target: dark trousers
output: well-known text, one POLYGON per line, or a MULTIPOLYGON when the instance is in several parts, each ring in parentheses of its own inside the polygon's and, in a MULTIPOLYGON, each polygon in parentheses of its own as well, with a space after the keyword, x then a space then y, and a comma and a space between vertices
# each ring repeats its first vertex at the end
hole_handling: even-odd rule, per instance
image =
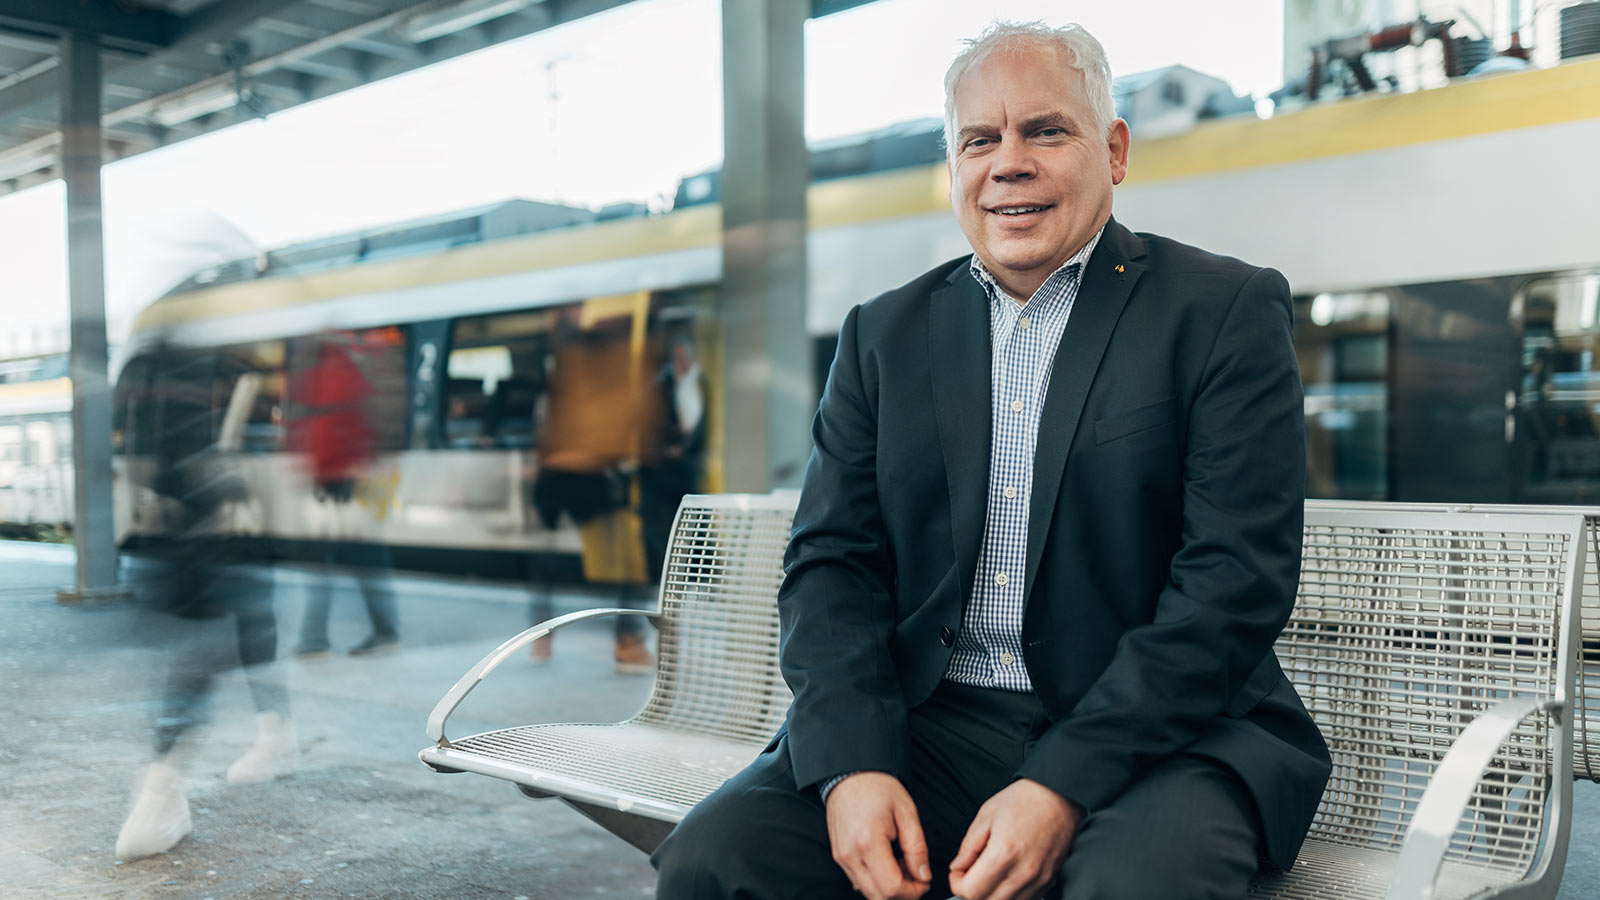
POLYGON ((175 609, 184 610, 166 620, 172 630, 173 650, 167 664, 166 683, 155 734, 155 749, 158 756, 171 751, 183 733, 204 718, 204 707, 217 677, 235 666, 242 666, 257 711, 288 714, 289 700, 281 671, 267 665, 276 659, 278 636, 271 585, 256 574, 233 566, 203 563, 163 567, 163 578, 155 582, 174 595, 192 596, 196 599, 176 603, 175 609), (220 639, 214 619, 231 614, 236 645, 220 639), (210 614, 198 618, 192 614, 202 608, 210 614))
POLYGON ((297 651, 324 650, 329 647, 329 621, 335 590, 336 568, 349 566, 362 596, 374 637, 385 640, 398 640, 398 602, 388 582, 392 565, 388 548, 381 544, 345 544, 333 542, 325 546, 323 556, 325 567, 308 588, 297 651))
MULTIPOLYGON (((1155 767, 1112 804, 1087 816, 1073 839, 1056 884, 1044 896, 1070 900, 1239 900, 1258 868, 1261 825, 1252 800, 1234 774, 1203 758, 1179 755, 1155 767)), ((815 789, 796 787, 785 740, 699 804, 651 857, 659 872, 657 900, 818 900, 856 896, 847 878, 832 858, 823 803, 815 789)), ((1010 783, 1018 763, 1049 723, 1035 695, 967 687, 945 682, 926 703, 909 712, 912 778, 908 785, 928 842, 934 883, 925 898, 948 898, 947 869, 981 803, 1010 783)))

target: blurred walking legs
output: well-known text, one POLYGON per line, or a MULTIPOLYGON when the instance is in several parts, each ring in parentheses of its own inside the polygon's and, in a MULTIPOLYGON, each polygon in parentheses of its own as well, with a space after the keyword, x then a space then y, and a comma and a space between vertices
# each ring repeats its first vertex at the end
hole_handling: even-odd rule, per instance
POLYGON ((324 569, 309 587, 295 655, 304 658, 324 657, 331 654, 328 625, 333 600, 334 580, 339 577, 338 569, 347 569, 358 584, 371 627, 370 635, 348 651, 352 656, 397 649, 399 645, 399 620, 396 599, 387 581, 392 557, 384 544, 346 543, 342 537, 354 533, 344 520, 352 514, 348 485, 342 493, 325 492, 319 498, 318 507, 325 524, 324 569))
POLYGON ((177 753, 181 736, 202 719, 217 676, 241 664, 256 710, 260 732, 254 745, 227 770, 229 783, 259 782, 295 773, 299 755, 282 672, 270 664, 275 660, 278 635, 270 583, 239 567, 212 563, 227 552, 227 547, 208 541, 194 541, 173 552, 146 586, 173 633, 173 653, 169 660, 155 733, 155 761, 142 773, 134 804, 118 835, 115 852, 119 859, 135 859, 169 850, 191 831, 192 823, 177 753), (225 616, 232 616, 232 641, 218 642, 212 622, 225 616))
POLYGON ((396 649, 399 645, 398 607, 394 594, 387 582, 390 560, 387 548, 381 545, 329 545, 324 553, 325 570, 308 585, 306 605, 294 654, 303 657, 328 656, 331 652, 328 627, 338 568, 348 567, 359 588, 371 627, 369 637, 348 651, 353 655, 396 649))
MULTIPOLYGON (((615 621, 615 639, 614 662, 619 674, 648 674, 654 671, 654 660, 647 646, 646 624, 639 616, 616 616, 615 621)), ((553 580, 536 554, 532 561, 531 598, 528 623, 535 625, 554 616, 554 591, 553 580)), ((625 583, 616 585, 616 605, 621 608, 647 609, 653 597, 648 587, 625 583)), ((530 647, 531 660, 537 665, 548 664, 553 650, 553 635, 536 640, 530 647)))

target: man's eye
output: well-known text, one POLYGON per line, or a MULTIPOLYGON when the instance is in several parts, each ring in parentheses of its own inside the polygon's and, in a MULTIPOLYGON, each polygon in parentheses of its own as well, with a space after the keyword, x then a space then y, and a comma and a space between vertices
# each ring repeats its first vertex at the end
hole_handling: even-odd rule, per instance
POLYGON ((1039 130, 1038 135, 1045 137, 1055 137, 1064 136, 1066 133, 1065 129, 1053 126, 1039 130))
POLYGON ((969 139, 967 146, 970 148, 975 148, 994 142, 991 138, 984 137, 969 139))

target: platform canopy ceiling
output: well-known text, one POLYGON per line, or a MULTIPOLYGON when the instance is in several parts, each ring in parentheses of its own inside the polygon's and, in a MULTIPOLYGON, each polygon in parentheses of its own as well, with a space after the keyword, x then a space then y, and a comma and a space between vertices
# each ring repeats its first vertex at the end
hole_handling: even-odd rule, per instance
MULTIPOLYGON (((627 0, 129 0, 0 0, 0 195, 59 176, 61 67, 60 40, 68 33, 96 35, 102 50, 103 114, 107 161, 126 157, 495 44, 627 4, 627 0)), ((814 17, 861 5, 870 0, 810 0, 814 17)))

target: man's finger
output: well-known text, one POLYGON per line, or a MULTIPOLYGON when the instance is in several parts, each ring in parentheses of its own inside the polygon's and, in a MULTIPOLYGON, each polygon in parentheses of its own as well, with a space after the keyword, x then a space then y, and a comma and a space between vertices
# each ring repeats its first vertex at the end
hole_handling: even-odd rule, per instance
POLYGON ((863 850, 862 859, 866 874, 879 896, 888 897, 899 896, 904 880, 900 864, 894 857, 891 846, 885 841, 863 850))
POLYGON ((914 879, 926 883, 932 880, 925 837, 915 810, 897 806, 894 813, 899 845, 905 870, 914 879))
POLYGON ((997 854, 988 852, 979 855, 978 859, 959 874, 952 870, 951 887, 959 896, 968 900, 988 900, 1005 877, 1008 867, 997 860, 997 854))
POLYGON ((957 854, 951 865, 951 871, 966 871, 973 865, 988 842, 990 826, 987 817, 982 815, 980 810, 980 814, 974 821, 966 832, 957 854))

